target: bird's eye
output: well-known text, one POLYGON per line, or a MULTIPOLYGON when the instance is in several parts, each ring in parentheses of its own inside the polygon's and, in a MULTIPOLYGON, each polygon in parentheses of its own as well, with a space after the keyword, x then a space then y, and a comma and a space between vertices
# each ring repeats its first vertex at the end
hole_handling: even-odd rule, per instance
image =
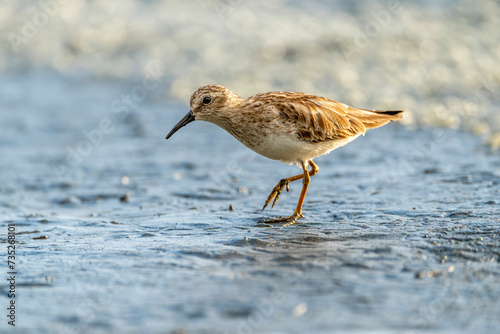
POLYGON ((211 101, 211 97, 207 96, 203 98, 203 104, 205 104, 205 105, 210 103, 211 101))

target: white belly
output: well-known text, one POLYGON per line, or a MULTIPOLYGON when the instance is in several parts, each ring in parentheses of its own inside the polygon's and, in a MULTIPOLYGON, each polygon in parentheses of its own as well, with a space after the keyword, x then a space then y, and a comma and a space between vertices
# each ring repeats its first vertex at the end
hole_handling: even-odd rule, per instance
POLYGON ((359 136, 357 136, 346 139, 336 140, 332 140, 324 142, 314 143, 303 141, 291 135, 269 135, 267 139, 255 147, 247 146, 256 152, 268 158, 286 163, 298 163, 302 161, 306 161, 328 153, 337 148, 345 145, 359 136))

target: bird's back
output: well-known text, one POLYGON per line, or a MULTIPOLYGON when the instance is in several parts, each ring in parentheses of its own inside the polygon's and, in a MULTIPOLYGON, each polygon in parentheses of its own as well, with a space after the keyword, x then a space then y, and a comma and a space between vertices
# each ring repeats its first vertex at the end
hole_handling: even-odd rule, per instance
POLYGON ((265 106, 275 109, 285 121, 296 125, 298 137, 303 140, 311 142, 322 142, 332 140, 346 139, 352 137, 356 137, 366 132, 366 130, 382 126, 391 121, 401 119, 403 111, 379 111, 354 108, 339 102, 329 99, 309 94, 294 92, 269 92, 255 95, 247 99, 248 102, 257 101, 261 107, 265 106))

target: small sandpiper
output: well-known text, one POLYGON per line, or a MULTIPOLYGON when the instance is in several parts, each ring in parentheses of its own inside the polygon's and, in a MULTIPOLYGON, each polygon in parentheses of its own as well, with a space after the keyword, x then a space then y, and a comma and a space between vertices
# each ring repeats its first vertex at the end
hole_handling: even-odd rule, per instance
POLYGON ((370 129, 379 127, 402 117, 403 111, 379 111, 354 108, 327 98, 299 92, 272 92, 260 93, 244 99, 223 86, 213 84, 201 87, 194 92, 190 100, 190 111, 170 132, 165 139, 169 139, 179 129, 195 120, 200 120, 214 123, 227 131, 247 147, 268 158, 290 164, 295 163, 303 169, 302 174, 282 179, 274 188, 266 201, 262 210, 272 201, 273 208, 285 187, 288 192, 290 182, 302 179, 303 185, 299 200, 293 215, 261 221, 264 223, 280 223, 284 226, 294 224, 299 217, 304 217, 301 210, 311 177, 318 173, 319 169, 312 159, 325 154, 352 141, 370 129))

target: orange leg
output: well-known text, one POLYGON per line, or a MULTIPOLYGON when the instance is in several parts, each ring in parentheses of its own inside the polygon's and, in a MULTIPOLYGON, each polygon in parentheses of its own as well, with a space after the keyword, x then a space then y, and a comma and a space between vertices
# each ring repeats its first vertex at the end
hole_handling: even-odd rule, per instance
POLYGON ((289 191, 289 183, 303 178, 303 187, 299 199, 297 206, 292 216, 284 217, 279 217, 279 218, 261 221, 261 223, 273 223, 286 221, 287 223, 283 224, 282 226, 290 225, 295 223, 298 218, 303 217, 301 211, 310 181, 310 177, 318 173, 319 169, 317 165, 311 160, 307 162, 302 162, 303 174, 294 176, 287 178, 281 180, 278 184, 273 190, 266 201, 263 210, 271 201, 274 197, 273 208, 276 203, 281 194, 281 193, 285 186, 289 191), (310 173, 307 169, 307 163, 312 167, 310 173))
POLYGON ((310 172, 307 172, 307 167, 305 170, 304 163, 302 167, 304 171, 303 174, 298 175, 283 179, 275 186, 271 193, 268 197, 262 210, 264 210, 273 199, 274 198, 273 205, 272 203, 272 208, 274 207, 281 194, 283 189, 286 187, 287 191, 289 191, 289 183, 305 178, 306 172, 310 176, 317 174, 320 168, 311 160, 307 161, 312 168, 310 172))

